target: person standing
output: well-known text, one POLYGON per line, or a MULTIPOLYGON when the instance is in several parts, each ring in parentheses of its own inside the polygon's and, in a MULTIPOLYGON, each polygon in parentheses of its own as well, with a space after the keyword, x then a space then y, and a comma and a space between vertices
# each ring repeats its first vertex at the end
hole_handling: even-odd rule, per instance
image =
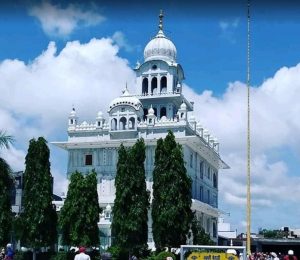
POLYGON ((12 244, 8 243, 10 244, 7 244, 6 248, 7 246, 7 249, 5 259, 6 260, 13 260, 14 253, 12 248, 12 244))
POLYGON ((5 258, 5 250, 3 247, 1 250, 0 256, 0 260, 4 260, 5 258))
POLYGON ((298 260, 296 256, 294 255, 294 251, 292 250, 288 250, 288 255, 284 256, 283 260, 298 260))
POLYGON ((79 253, 75 255, 75 256, 74 260, 91 260, 89 255, 85 254, 85 249, 86 251, 85 247, 80 247, 79 249, 79 253))

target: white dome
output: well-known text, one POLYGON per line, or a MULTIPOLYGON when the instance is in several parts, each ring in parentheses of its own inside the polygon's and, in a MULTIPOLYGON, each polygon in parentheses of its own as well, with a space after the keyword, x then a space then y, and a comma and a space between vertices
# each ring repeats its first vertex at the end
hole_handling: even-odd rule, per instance
POLYGON ((111 211, 111 207, 109 203, 106 207, 106 211, 111 211))
POLYGON ((196 127, 197 125, 197 129, 203 129, 203 128, 200 122, 197 122, 196 127))
POLYGON ((195 116, 192 114, 189 119, 190 122, 195 122, 195 116))
POLYGON ((76 112, 74 107, 70 113, 70 117, 75 117, 76 116, 76 112))
POLYGON ((172 41, 167 38, 164 34, 162 30, 159 30, 158 34, 147 44, 144 50, 144 57, 145 61, 160 59, 175 62, 176 58, 177 52, 176 48, 172 41))
POLYGON ((152 108, 152 104, 151 106, 148 110, 148 115, 154 115, 154 109, 152 108))
POLYGON ((183 102, 180 106, 181 111, 182 110, 186 110, 187 109, 187 105, 183 102))
POLYGON ((103 112, 101 111, 100 110, 97 114, 97 118, 103 118, 103 112))
POLYGON ((109 108, 110 110, 115 107, 121 105, 128 105, 133 107, 137 110, 139 110, 140 107, 142 107, 142 104, 139 99, 133 96, 132 97, 128 91, 127 86, 126 88, 121 96, 116 98, 110 103, 109 108))

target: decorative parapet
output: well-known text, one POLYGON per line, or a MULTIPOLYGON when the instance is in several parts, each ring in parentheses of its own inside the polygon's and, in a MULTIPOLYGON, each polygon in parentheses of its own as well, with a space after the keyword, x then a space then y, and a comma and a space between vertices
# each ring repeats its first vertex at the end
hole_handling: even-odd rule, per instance
POLYGON ((78 124, 74 126, 69 126, 68 129, 69 132, 79 132, 102 131, 109 130, 109 125, 106 123, 104 123, 102 128, 98 127, 96 123, 88 123, 85 121, 80 124, 78 124))
MULTIPOLYGON (((204 143, 218 154, 219 154, 219 144, 218 140, 211 135, 208 130, 201 126, 200 122, 196 122, 194 117, 192 115, 188 121, 184 120, 180 122, 177 117, 169 119, 164 116, 160 119, 156 119, 154 124, 149 125, 146 120, 142 121, 137 124, 137 130, 150 127, 153 129, 158 128, 168 128, 187 127, 197 136, 199 136, 204 143)), ((109 125, 105 121, 102 128, 95 123, 88 123, 85 121, 80 124, 73 126, 69 126, 68 131, 69 132, 83 133, 88 132, 110 132, 109 125)), ((123 130, 118 130, 118 132, 124 131, 124 132, 129 130, 127 129, 123 130)))

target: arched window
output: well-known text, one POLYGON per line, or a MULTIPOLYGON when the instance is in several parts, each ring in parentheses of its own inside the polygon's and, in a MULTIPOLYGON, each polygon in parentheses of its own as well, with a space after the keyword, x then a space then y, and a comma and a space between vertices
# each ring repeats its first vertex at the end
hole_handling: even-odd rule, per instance
POLYGON ((142 93, 143 95, 148 94, 148 78, 144 78, 142 82, 142 93))
POLYGON ((135 118, 133 117, 132 116, 129 120, 129 127, 128 128, 130 129, 134 129, 135 127, 135 118))
POLYGON ((164 75, 161 79, 161 93, 166 93, 167 91, 167 79, 164 75))
POLYGON ((111 130, 117 130, 117 119, 113 118, 111 121, 111 130))
POLYGON ((148 112, 148 109, 144 108, 143 111, 144 111, 143 120, 146 120, 148 112))
POLYGON ((156 94, 157 92, 157 78, 155 77, 153 77, 151 83, 151 94, 156 94))
POLYGON ((162 107, 160 111, 160 117, 166 116, 166 107, 162 107))
POLYGON ((119 124, 119 129, 121 130, 125 130, 126 128, 127 121, 125 117, 121 117, 119 124))
POLYGON ((213 187, 216 188, 218 187, 217 178, 217 176, 215 172, 213 175, 213 187))
POLYGON ((73 124, 73 119, 72 120, 71 118, 70 123, 73 124))

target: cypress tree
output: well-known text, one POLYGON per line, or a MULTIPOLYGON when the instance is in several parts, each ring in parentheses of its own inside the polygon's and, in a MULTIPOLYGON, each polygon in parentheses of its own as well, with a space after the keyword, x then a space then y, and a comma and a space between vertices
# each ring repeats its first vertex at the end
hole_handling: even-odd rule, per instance
POLYGON ((129 189, 129 183, 128 178, 129 170, 127 164, 128 157, 128 153, 122 143, 118 151, 118 155, 117 170, 116 174, 115 181, 116 194, 112 211, 113 218, 112 223, 112 229, 113 245, 124 247, 126 243, 127 239, 127 232, 125 222, 127 218, 129 208, 126 200, 129 196, 128 197, 129 189))
POLYGON ((76 171, 77 172, 72 173, 66 199, 60 213, 59 222, 62 234, 62 240, 65 245, 69 245, 78 246, 82 245, 87 246, 95 246, 99 245, 99 230, 97 224, 99 220, 100 207, 99 206, 97 188, 97 176, 95 171, 93 171, 84 177, 81 173, 76 171))
POLYGON ((138 250, 143 248, 147 248, 148 234, 148 220, 149 198, 149 192, 146 188, 146 183, 144 163, 146 158, 145 151, 146 148, 143 139, 139 139, 133 147, 131 148, 128 168, 130 169, 130 189, 132 193, 131 200, 131 205, 129 215, 131 229, 129 235, 128 246, 133 249, 133 253, 137 255, 139 254, 138 250))
POLYGON ((4 159, 0 158, 0 210, 0 245, 3 245, 9 242, 10 238, 10 234, 12 223, 12 216, 11 207, 10 194, 13 183, 13 180, 11 176, 11 170, 9 166, 4 159))
POLYGON ((145 145, 143 139, 139 139, 131 149, 126 150, 123 145, 120 146, 117 167, 117 173, 115 181, 116 191, 116 195, 114 203, 113 212, 112 232, 114 237, 114 245, 129 253, 138 255, 141 253, 140 250, 147 247, 148 233, 148 228, 147 223, 148 219, 149 197, 149 193, 146 189, 145 172, 144 166, 145 156, 145 145))
POLYGON ((77 171, 72 173, 70 177, 70 182, 68 188, 67 195, 62 208, 59 215, 59 224, 61 229, 62 235, 62 241, 64 245, 79 245, 79 239, 80 235, 77 235, 75 221, 76 221, 81 210, 82 200, 83 196, 81 196, 81 191, 83 190, 82 186, 83 182, 83 175, 77 171))
POLYGON ((100 209, 98 197, 97 186, 97 174, 93 169, 92 172, 86 175, 85 178, 85 187, 86 191, 84 195, 86 199, 86 205, 85 212, 86 212, 84 224, 84 228, 83 232, 84 234, 82 243, 85 245, 92 246, 99 246, 100 242, 99 237, 99 229, 98 225, 99 219, 100 209))
POLYGON ((57 225, 57 217, 56 212, 52 204, 52 193, 53 179, 50 170, 50 164, 49 160, 50 152, 46 141, 43 137, 39 137, 37 141, 34 139, 30 140, 29 149, 25 161, 26 166, 24 174, 24 186, 23 209, 22 213, 20 214, 21 232, 21 239, 24 244, 30 247, 36 248, 40 247, 53 245, 57 239, 57 233, 56 229, 57 225))
POLYGON ((185 244, 190 225, 193 215, 191 209, 191 180, 186 171, 183 158, 182 147, 176 143, 173 133, 170 130, 165 140, 158 140, 155 156, 155 162, 153 174, 153 194, 152 209, 153 231, 153 235, 156 247, 160 249, 163 247, 178 247, 182 244, 185 244))

